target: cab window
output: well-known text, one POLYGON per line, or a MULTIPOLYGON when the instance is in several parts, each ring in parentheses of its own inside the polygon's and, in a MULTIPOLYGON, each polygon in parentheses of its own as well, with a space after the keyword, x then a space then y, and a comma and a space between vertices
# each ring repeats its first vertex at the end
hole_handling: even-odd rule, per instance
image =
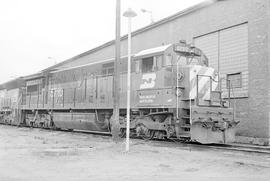
POLYGON ((142 73, 153 72, 151 71, 156 71, 162 68, 163 56, 164 55, 159 55, 157 56, 150 57, 144 58, 142 60, 142 73))
POLYGON ((135 61, 135 71, 136 73, 140 73, 140 61, 136 60, 138 61, 135 61))
POLYGON ((153 71, 154 63, 154 57, 146 57, 148 58, 143 58, 142 61, 142 73, 146 73, 151 72, 153 71))
POLYGON ((157 69, 161 69, 162 68, 163 56, 164 55, 160 55, 155 57, 156 61, 156 65, 157 69))
POLYGON ((163 64, 164 67, 168 66, 172 66, 172 55, 170 54, 166 55, 165 54, 165 58, 163 64))
POLYGON ((177 61, 178 65, 183 66, 187 65, 188 64, 187 60, 188 61, 186 57, 178 55, 177 56, 177 61))

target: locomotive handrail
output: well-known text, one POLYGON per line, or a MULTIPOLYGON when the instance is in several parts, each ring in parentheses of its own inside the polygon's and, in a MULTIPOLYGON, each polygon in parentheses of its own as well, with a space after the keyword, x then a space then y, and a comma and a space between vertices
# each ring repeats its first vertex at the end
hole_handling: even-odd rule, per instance
MULTIPOLYGON (((177 71, 176 83, 177 89, 176 87, 176 92, 178 92, 179 82, 178 78, 179 74, 179 62, 181 61, 179 61, 181 57, 181 56, 180 54, 178 58, 177 59, 176 67, 177 65, 176 70, 177 68, 176 72, 177 71)), ((180 96, 176 95, 176 117, 178 120, 179 116, 179 109, 178 111, 179 107, 179 97, 180 96)))
POLYGON ((206 75, 197 74, 199 75, 197 76, 204 77, 209 77, 212 81, 216 82, 220 82, 219 81, 212 78, 212 76, 206 75))
POLYGON ((37 100, 37 109, 39 106, 38 107, 39 104, 39 89, 38 87, 37 100))
MULTIPOLYGON (((174 88, 178 88, 176 87, 178 86, 167 86, 167 87, 153 88, 139 89, 134 90, 138 92, 140 91, 149 90, 164 90, 174 88)), ((179 86, 178 85, 179 88, 183 88, 185 87, 179 86)))
MULTIPOLYGON (((205 77, 209 78, 210 82, 210 97, 212 92, 213 92, 212 87, 212 81, 216 82, 220 82, 221 81, 216 81, 216 80, 212 78, 213 77, 209 75, 205 75, 197 74, 196 77, 196 85, 197 83, 196 88, 197 86, 196 93, 196 105, 199 106, 203 106, 205 105, 200 105, 199 102, 199 95, 198 97, 199 93, 199 77, 205 77)), ((220 106, 224 105, 223 104, 222 95, 222 90, 219 90, 220 94, 220 99, 219 103, 220 101, 220 106)))
MULTIPOLYGON (((197 78, 197 106, 201 106, 203 105, 199 105, 198 89, 198 78, 201 77, 207 77, 211 80, 210 82, 210 95, 212 91, 213 93, 212 87, 212 83, 211 81, 218 82, 220 84, 220 88, 219 92, 221 93, 220 96, 220 102, 221 106, 223 104, 222 95, 222 82, 223 80, 227 81, 227 84, 225 84, 230 86, 227 87, 228 93, 228 98, 227 96, 229 104, 228 108, 229 107, 231 107, 231 88, 233 91, 233 87, 231 85, 231 80, 224 78, 222 78, 217 81, 216 80, 211 77, 213 76, 205 75, 199 75, 198 73, 197 78)), ((235 105, 233 108, 234 110, 235 105)))
MULTIPOLYGON (((235 97, 234 94, 234 90, 232 85, 231 80, 224 78, 222 79, 221 80, 221 86, 222 84, 222 80, 226 80, 228 84, 226 84, 230 86, 227 87, 228 93, 229 107, 231 107, 231 89, 232 91, 233 97, 235 97)), ((235 111, 236 107, 235 104, 235 100, 234 98, 234 103, 232 109, 233 107, 233 120, 235 120, 235 115, 236 109, 235 111)))
POLYGON ((63 99, 62 97, 63 101, 62 103, 63 105, 64 108, 65 100, 64 102, 65 98, 65 89, 64 88, 62 89, 63 95, 62 93, 63 97, 62 95, 63 99))
MULTIPOLYGON (((179 86, 179 77, 178 79, 179 73, 179 65, 180 61, 179 61, 181 58, 181 54, 179 54, 179 56, 176 61, 177 61, 176 64, 176 73, 177 73, 176 77, 177 75, 176 80, 176 92, 178 92, 178 89, 181 89, 179 88, 183 89, 179 86)), ((176 118, 179 119, 179 97, 180 96, 176 95, 176 118)), ((190 108, 191 110, 191 98, 189 95, 190 108)), ((190 121, 191 119, 191 114, 190 116, 190 121)), ((185 57, 184 55, 183 57, 185 57)))
POLYGON ((163 114, 173 114, 173 112, 165 111, 161 112, 156 112, 150 113, 144 116, 149 116, 163 114))

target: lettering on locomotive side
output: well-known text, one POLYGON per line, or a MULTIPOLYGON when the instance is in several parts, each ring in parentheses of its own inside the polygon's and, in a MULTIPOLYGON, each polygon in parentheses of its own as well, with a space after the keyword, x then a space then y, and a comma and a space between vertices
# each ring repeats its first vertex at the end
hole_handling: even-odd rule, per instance
POLYGON ((154 101, 155 98, 156 100, 156 95, 141 95, 143 96, 139 96, 139 103, 153 103, 154 101))
POLYGON ((140 89, 144 89, 153 88, 155 87, 156 73, 146 73, 148 74, 143 74, 142 77, 142 84, 140 85, 140 89))

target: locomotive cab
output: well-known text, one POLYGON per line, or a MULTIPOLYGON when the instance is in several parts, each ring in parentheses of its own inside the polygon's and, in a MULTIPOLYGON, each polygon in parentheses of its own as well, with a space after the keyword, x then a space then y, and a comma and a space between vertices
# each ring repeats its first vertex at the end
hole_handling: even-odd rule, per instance
POLYGON ((139 108, 149 107, 154 108, 158 108, 165 104, 166 105, 173 105, 173 100, 170 96, 175 93, 171 88, 173 85, 173 81, 172 76, 173 66, 176 55, 173 51, 173 47, 170 43, 169 45, 162 46, 142 51, 136 54, 133 58, 135 66, 135 73, 133 76, 132 80, 136 81, 134 85, 134 89, 136 90, 135 106, 139 108))

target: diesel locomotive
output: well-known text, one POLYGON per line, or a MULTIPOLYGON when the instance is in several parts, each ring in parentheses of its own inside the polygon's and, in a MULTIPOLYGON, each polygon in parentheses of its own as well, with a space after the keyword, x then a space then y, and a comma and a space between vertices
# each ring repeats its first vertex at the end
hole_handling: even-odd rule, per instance
MULTIPOLYGON (((207 58, 200 49, 182 41, 178 43, 165 45, 141 51, 132 56, 131 71, 131 120, 130 128, 131 136, 141 137, 145 139, 175 139, 195 141, 202 143, 228 143, 234 141, 236 124, 233 107, 231 109, 229 97, 223 99, 218 72, 209 66, 207 58)), ((113 87, 114 59, 109 59, 73 67, 55 69, 24 77, 24 84, 13 87, 17 92, 17 106, 1 106, 1 123, 8 123, 7 117, 17 116, 16 121, 8 122, 13 124, 35 127, 110 133, 113 110, 113 87)), ((127 57, 121 57, 120 68, 120 132, 123 137, 126 131, 126 108, 127 86, 127 57)), ((0 92, 1 100, 5 99, 4 88, 0 92)))

